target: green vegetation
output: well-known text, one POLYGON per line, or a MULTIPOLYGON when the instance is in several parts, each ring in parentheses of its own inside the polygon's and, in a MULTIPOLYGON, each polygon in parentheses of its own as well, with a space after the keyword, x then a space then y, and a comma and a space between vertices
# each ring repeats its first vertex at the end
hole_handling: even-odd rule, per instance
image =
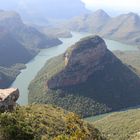
POLYGON ((0 138, 3 140, 80 140, 106 140, 102 136, 100 132, 90 124, 81 120, 78 116, 73 113, 68 112, 60 108, 47 105, 29 105, 31 106, 21 107, 17 107, 15 111, 11 112, 12 113, 7 112, 0 114, 0 138))
POLYGON ((29 87, 29 90, 32 91, 33 94, 29 93, 29 100, 30 100, 29 102, 31 103, 35 101, 37 98, 37 100, 41 98, 39 97, 42 97, 46 91, 46 79, 52 78, 51 77, 59 72, 64 68, 64 64, 63 55, 61 55, 56 58, 58 59, 53 58, 55 59, 50 59, 41 70, 37 75, 33 81, 31 83, 29 87), (46 70, 46 69, 48 69, 47 73, 46 70), (60 65, 55 65, 58 64, 60 65), (49 66, 49 70, 48 68, 49 66))
POLYGON ((140 130, 140 109, 131 109, 126 111, 118 112, 110 114, 107 116, 97 121, 93 122, 94 125, 110 140, 139 140, 140 138, 140 134, 139 136, 140 130))
MULTIPOLYGON (((105 81, 103 81, 103 77, 109 73, 110 73, 110 77, 114 77, 116 79, 119 77, 126 77, 125 74, 127 73, 131 73, 130 75, 132 74, 130 70, 119 62, 113 64, 108 66, 110 67, 106 67, 103 72, 99 73, 95 73, 96 77, 95 76, 90 78, 90 80, 83 84, 68 88, 53 90, 47 88, 47 80, 48 80, 53 76, 54 76, 62 70, 64 69, 64 59, 62 54, 61 56, 53 58, 54 59, 49 60, 43 68, 31 83, 29 87, 29 103, 35 103, 33 102, 39 103, 52 104, 63 108, 67 110, 72 111, 76 113, 82 117, 86 117, 104 113, 112 110, 112 108, 118 109, 116 110, 123 108, 121 107, 122 103, 126 104, 126 108, 130 104, 131 106, 131 100, 129 98, 129 104, 127 99, 126 98, 131 91, 125 88, 124 90, 128 90, 124 92, 128 95, 122 95, 126 97, 125 98, 120 96, 122 85, 124 85, 125 87, 129 84, 129 80, 125 80, 125 83, 118 83, 122 84, 119 86, 117 81, 114 81, 114 83, 108 83, 105 81), (104 100, 102 100, 105 95, 106 97, 106 103, 105 105, 104 100), (92 92, 96 90, 96 95, 92 92), (123 74, 123 69, 126 73, 123 74), (105 88, 109 86, 109 89, 105 88), (101 81, 101 77, 102 75, 102 79, 101 81)), ((133 101, 138 103, 139 98, 132 100, 133 105, 133 101)), ((112 56, 107 56, 110 61, 112 56)), ((138 92, 137 88, 134 92, 138 92)))

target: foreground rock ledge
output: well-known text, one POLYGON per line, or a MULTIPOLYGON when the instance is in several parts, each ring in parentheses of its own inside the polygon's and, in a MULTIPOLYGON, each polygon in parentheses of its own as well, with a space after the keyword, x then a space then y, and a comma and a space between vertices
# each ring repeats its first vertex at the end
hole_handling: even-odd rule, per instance
POLYGON ((14 107, 16 104, 16 102, 19 97, 19 90, 16 88, 10 88, 8 89, 0 89, 0 112, 9 111, 11 111, 14 107))

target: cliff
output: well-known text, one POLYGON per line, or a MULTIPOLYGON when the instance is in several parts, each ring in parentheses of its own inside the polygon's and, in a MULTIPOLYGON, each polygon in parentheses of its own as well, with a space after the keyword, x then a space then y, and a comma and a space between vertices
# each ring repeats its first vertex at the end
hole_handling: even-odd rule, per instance
POLYGON ((93 37, 88 37, 84 39, 77 43, 68 50, 64 55, 65 63, 65 67, 64 71, 61 72, 53 77, 47 82, 48 88, 52 89, 59 88, 64 88, 64 87, 76 85, 85 82, 94 72, 94 71, 102 69, 102 67, 99 67, 98 64, 105 54, 106 52, 106 48, 105 44, 103 40, 97 36, 93 37))
POLYGON ((103 39, 98 36, 91 36, 83 39, 78 42, 72 46, 62 55, 52 59, 48 61, 42 70, 38 74, 29 87, 30 92, 29 95, 29 101, 31 102, 48 103, 56 105, 64 108, 68 110, 73 111, 85 117, 121 109, 127 107, 138 105, 140 104, 140 80, 138 76, 130 69, 117 58, 113 53, 108 50, 106 45, 103 39))

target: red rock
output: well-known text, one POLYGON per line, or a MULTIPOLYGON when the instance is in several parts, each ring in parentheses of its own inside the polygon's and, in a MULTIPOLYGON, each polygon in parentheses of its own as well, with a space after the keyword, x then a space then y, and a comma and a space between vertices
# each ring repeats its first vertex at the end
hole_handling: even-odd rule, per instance
POLYGON ((13 109, 16 104, 17 99, 18 101, 19 95, 19 90, 16 88, 11 88, 7 89, 0 89, 0 111, 4 112, 5 111, 13 109))

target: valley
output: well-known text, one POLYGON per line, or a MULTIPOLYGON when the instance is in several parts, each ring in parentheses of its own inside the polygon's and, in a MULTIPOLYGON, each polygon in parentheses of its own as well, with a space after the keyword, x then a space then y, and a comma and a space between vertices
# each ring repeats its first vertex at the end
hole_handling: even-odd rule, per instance
POLYGON ((87 37, 82 39, 78 42, 66 50, 66 53, 49 60, 37 75, 31 83, 29 87, 29 104, 34 102, 38 103, 53 104, 61 107, 67 110, 72 111, 83 117, 86 117, 103 113, 122 109, 127 107, 134 106, 139 104, 138 98, 134 98, 139 96, 139 79, 136 73, 133 72, 128 66, 124 64, 119 60, 109 51, 105 47, 103 42, 99 37, 99 41, 104 45, 96 49, 96 44, 86 41, 91 37, 87 37), (82 51, 80 47, 87 48, 91 53, 82 51), (67 58, 69 63, 65 63, 65 56, 72 56, 73 57, 67 58), (93 50, 90 50, 90 47, 94 46, 93 50), (82 58, 83 53, 86 57, 82 58), (78 48, 79 46, 79 50, 74 49, 77 47, 78 48), (99 49, 104 46, 105 48, 99 49), (133 90, 133 96, 131 93, 133 90), (78 62, 78 65, 75 63, 78 62), (96 52, 95 54, 94 49, 96 52), (128 81, 126 82, 122 81, 128 81))
MULTIPOLYGON (((128 13, 126 9, 118 14, 113 15, 116 6, 119 1, 112 2, 115 6, 104 8, 99 6, 103 1, 96 2, 91 0, 38 0, 34 1, 14 0, 5 0, 6 2, 1 2, 0 7, 5 10, 0 10, 0 140, 140 140, 140 16, 138 12, 129 8, 128 13), (87 6, 95 3, 92 10, 87 6)), ((121 8, 125 7, 128 3, 124 1, 125 5, 121 2, 121 8)), ((104 3, 104 6, 111 5, 112 0, 108 3, 104 3)))
POLYGON ((1 65, 0 77, 1 81, 0 88, 5 88, 9 87, 11 83, 15 80, 16 76, 20 73, 19 69, 17 69, 13 66, 15 65, 21 63, 19 64, 24 64, 30 61, 34 56, 38 54, 41 49, 50 47, 58 45, 62 43, 58 38, 50 37, 40 32, 36 29, 23 23, 23 22, 19 14, 13 11, 5 11, 1 10, 0 13, 0 67, 1 65), (7 71, 3 72, 2 69, 7 69, 7 71), (11 71, 11 74, 9 75, 8 71, 11 71), (11 69, 11 67, 14 67, 14 69, 11 69), (17 74, 12 74, 12 73, 16 73, 17 74))

